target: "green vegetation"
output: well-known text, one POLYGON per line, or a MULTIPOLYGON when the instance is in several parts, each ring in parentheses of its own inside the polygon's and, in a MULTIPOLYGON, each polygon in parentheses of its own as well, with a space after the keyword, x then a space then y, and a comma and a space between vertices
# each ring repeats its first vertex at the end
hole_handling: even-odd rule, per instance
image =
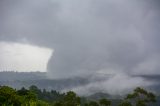
MULTIPOLYGON (((72 91, 67 92, 65 93, 61 93, 53 90, 49 91, 47 91, 44 89, 42 90, 37 87, 33 85, 34 86, 30 86, 29 89, 27 89, 23 87, 19 90, 17 90, 7 86, 1 86, 0 89, 0 106, 113 106, 112 101, 106 98, 102 98, 98 100, 90 100, 86 98, 79 97, 77 94, 72 91)), ((154 106, 152 103, 156 102, 156 98, 154 94, 145 90, 141 88, 136 88, 133 93, 127 95, 117 106, 154 106)))
POLYGON ((147 91, 143 89, 138 87, 138 88, 135 89, 133 93, 127 95, 127 96, 122 102, 119 106, 145 106, 152 105, 153 106, 152 103, 156 102, 156 98, 154 94, 151 92, 147 92, 147 91))

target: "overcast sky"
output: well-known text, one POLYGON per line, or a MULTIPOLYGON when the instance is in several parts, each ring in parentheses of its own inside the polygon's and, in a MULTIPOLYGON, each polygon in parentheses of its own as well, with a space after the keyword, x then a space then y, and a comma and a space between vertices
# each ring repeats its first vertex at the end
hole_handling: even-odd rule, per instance
MULTIPOLYGON (((98 73, 103 74, 118 74, 123 73, 127 75, 140 74, 160 74, 160 45, 160 20, 159 22, 160 17, 159 0, 0 0, 0 41, 7 43, 12 42, 22 44, 27 44, 47 48, 55 50, 50 59, 45 59, 48 72, 51 78, 66 78, 74 76, 94 75, 98 73)), ((5 58, 0 54, 0 64, 5 64, 1 60, 5 58)), ((45 58, 51 57, 47 55, 47 54, 51 54, 48 51, 45 58)), ((4 48, 0 48, 1 53, 4 48)), ((14 57, 12 61, 18 59, 14 57)), ((17 65, 21 65, 21 63, 16 63, 17 65)), ((37 60, 37 64, 41 64, 37 60)), ((31 63, 23 63, 27 65, 31 63)), ((28 68, 24 67, 24 71, 28 68)), ((27 51, 32 52, 32 49, 27 51)), ((7 57, 5 61, 8 61, 7 57)), ((4 66, 0 66, 1 69, 4 66)))

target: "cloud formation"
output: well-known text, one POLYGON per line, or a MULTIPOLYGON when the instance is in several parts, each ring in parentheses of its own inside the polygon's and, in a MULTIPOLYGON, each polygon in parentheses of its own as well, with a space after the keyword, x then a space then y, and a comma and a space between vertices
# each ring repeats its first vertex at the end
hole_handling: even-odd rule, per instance
POLYGON ((5 42, 0 42, 0 71, 17 71, 22 72, 37 71, 41 71, 45 72, 47 71, 46 69, 48 61, 53 52, 53 51, 47 48, 37 47, 39 46, 33 46, 28 44, 24 44, 9 42, 11 43, 5 42))
MULTIPOLYGON (((152 1, 148 0, 80 0, 82 1, 74 0, 13 0, 1 0, 0 3, 0 41, 10 41, 24 43, 30 43, 30 44, 48 47, 54 49, 54 53, 50 59, 48 66, 48 72, 51 78, 68 78, 77 76, 92 75, 94 76, 96 73, 100 73, 107 74, 105 73, 118 74, 123 73, 131 75, 136 74, 160 74, 158 62, 160 62, 160 51, 159 42, 160 38, 159 34, 160 24, 159 20, 160 18, 159 1, 157 0, 152 1)), ((134 81, 137 82, 137 79, 134 81)))
POLYGON ((146 80, 140 77, 134 77, 127 75, 123 73, 119 74, 117 74, 107 79, 103 78, 102 79, 104 80, 95 80, 93 81, 92 79, 91 83, 88 84, 84 86, 80 86, 72 88, 71 90, 72 90, 79 94, 80 95, 85 95, 85 96, 93 94, 98 92, 107 93, 111 95, 119 95, 123 96, 124 94, 128 94, 130 92, 138 86, 144 87, 148 87, 156 84, 158 83, 152 81, 146 80))

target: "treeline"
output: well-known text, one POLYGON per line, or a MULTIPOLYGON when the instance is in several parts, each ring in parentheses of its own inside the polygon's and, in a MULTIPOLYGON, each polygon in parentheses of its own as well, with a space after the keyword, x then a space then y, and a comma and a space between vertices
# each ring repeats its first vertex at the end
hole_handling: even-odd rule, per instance
MULTIPOLYGON (((33 85, 34 86, 30 86, 28 89, 24 88, 24 87, 19 90, 17 90, 7 86, 0 86, 0 106, 113 106, 112 103, 112 101, 107 99, 108 98, 104 98, 97 100, 88 100, 88 99, 83 97, 79 97, 75 92, 71 91, 65 93, 61 93, 54 90, 48 91, 44 89, 42 90, 37 87, 33 85)), ((154 106, 154 102, 156 102, 156 96, 151 92, 146 91, 145 89, 137 87, 133 92, 129 94, 116 105, 119 106, 154 106)))

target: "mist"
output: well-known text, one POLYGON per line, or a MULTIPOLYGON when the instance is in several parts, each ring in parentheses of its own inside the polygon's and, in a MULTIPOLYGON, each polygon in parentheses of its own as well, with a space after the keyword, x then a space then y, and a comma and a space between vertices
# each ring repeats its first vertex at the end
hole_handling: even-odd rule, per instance
MULTIPOLYGON (((96 75, 115 75, 109 79, 100 81, 101 89, 98 84, 94 79, 92 84, 86 86, 86 90, 93 87, 94 91, 105 91, 114 90, 113 93, 117 92, 118 93, 137 86, 147 86, 155 84, 140 77, 130 77, 133 75, 155 75, 160 74, 160 68, 159 64, 160 60, 159 33, 160 25, 159 18, 160 20, 159 1, 157 0, 118 0, 85 0, 81 1, 69 0, 19 0, 0 0, 0 41, 11 42, 16 42, 26 44, 35 45, 52 49, 54 51, 47 65, 47 69, 48 77, 52 79, 59 79, 77 77, 86 77, 91 76, 96 77, 96 75), (125 83, 121 88, 117 82, 124 82, 125 83)), ((72 88, 76 91, 82 89, 80 88, 72 88)))

